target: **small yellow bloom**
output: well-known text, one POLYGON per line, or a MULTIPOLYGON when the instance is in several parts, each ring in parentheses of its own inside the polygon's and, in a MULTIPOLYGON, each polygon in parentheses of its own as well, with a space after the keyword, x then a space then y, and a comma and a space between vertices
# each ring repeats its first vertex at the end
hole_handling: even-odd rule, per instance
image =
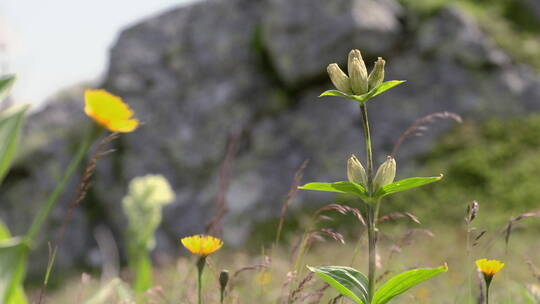
POLYGON ((205 257, 220 249, 223 245, 223 241, 218 238, 206 235, 193 235, 195 236, 186 237, 181 239, 183 246, 187 248, 191 253, 205 257))
POLYGON ((500 261, 496 260, 481 259, 476 261, 476 264, 479 270, 483 273, 488 276, 492 276, 500 271, 505 265, 505 264, 500 261))
POLYGON ((134 113, 127 104, 123 102, 122 98, 114 95, 104 90, 85 90, 85 113, 92 118, 99 124, 104 127, 113 132, 121 132, 125 133, 134 131, 139 126, 139 121, 133 118, 134 113))

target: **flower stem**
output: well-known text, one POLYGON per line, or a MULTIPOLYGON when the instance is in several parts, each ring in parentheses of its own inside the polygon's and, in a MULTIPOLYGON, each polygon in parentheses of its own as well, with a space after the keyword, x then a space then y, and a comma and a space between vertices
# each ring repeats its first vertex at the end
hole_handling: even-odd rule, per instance
MULTIPOLYGON (((375 287, 376 257, 376 247, 377 237, 376 220, 378 215, 379 203, 378 201, 374 206, 373 202, 368 201, 367 204, 368 247, 369 251, 368 276, 368 303, 371 303, 374 295, 375 287)), ((373 186, 373 160, 372 143, 367 108, 367 104, 361 104, 360 107, 362 118, 366 151, 367 163, 367 190, 370 197, 371 197, 374 191, 373 186)))
POLYGON ((64 172, 62 177, 44 205, 39 211, 25 236, 26 240, 30 243, 33 243, 52 211, 57 204, 61 196, 69 182, 83 160, 91 146, 95 138, 97 138, 96 132, 94 128, 92 128, 81 143, 74 157, 64 172))
POLYGON ((367 177, 368 181, 367 190, 370 196, 373 192, 373 162, 372 143, 370 131, 370 126, 368 117, 367 106, 366 104, 362 104, 360 107, 362 118, 364 134, 367 162, 367 177))
POLYGON ((202 277, 204 269, 206 262, 206 258, 205 256, 201 256, 198 260, 197 262, 198 278, 198 304, 202 304, 203 303, 202 298, 202 277))
POLYGON ((375 225, 375 209, 373 205, 369 204, 367 205, 368 213, 368 235, 369 257, 369 261, 368 284, 368 303, 371 303, 374 293, 375 287, 376 253, 376 238, 377 240, 375 225))
MULTIPOLYGON (((468 265, 472 264, 471 251, 471 245, 470 247, 471 241, 471 228, 470 221, 466 221, 467 227, 466 247, 467 253, 467 265, 468 265)), ((468 272, 467 276, 468 284, 468 294, 467 303, 470 303, 472 298, 472 279, 471 281, 472 272, 471 267, 468 267, 468 272)))

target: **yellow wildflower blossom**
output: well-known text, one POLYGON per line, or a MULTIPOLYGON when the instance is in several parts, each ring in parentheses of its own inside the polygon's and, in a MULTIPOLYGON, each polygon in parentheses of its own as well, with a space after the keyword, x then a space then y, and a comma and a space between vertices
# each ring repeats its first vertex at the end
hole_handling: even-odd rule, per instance
POLYGON ((476 261, 477 266, 481 272, 488 276, 492 276, 500 271, 505 265, 505 264, 500 261, 496 260, 481 259, 476 261))
POLYGON ((181 239, 181 242, 191 253, 205 257, 220 249, 223 245, 223 241, 218 238, 206 235, 193 235, 195 236, 186 237, 181 239))
POLYGON ((125 133, 134 131, 139 126, 139 121, 133 118, 134 113, 126 103, 124 103, 121 97, 113 95, 105 90, 85 90, 85 113, 92 118, 99 124, 104 127, 113 132, 121 132, 125 133))

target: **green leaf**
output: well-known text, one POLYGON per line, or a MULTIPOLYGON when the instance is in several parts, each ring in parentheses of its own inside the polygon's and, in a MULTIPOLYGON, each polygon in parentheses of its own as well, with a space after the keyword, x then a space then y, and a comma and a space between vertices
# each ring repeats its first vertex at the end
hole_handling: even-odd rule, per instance
POLYGON ((413 287, 431 278, 448 271, 448 267, 446 265, 436 268, 417 269, 404 272, 395 276, 390 279, 376 291, 372 303, 375 304, 385 304, 395 297, 403 293, 413 287))
POLYGON ((362 185, 356 184, 351 182, 341 181, 340 182, 328 183, 321 183, 317 182, 313 183, 309 183, 303 186, 299 187, 299 189, 308 190, 322 191, 329 192, 344 193, 351 194, 359 197, 365 200, 369 200, 367 191, 362 185))
POLYGON ((13 85, 15 81, 16 77, 12 75, 1 78, 0 79, 0 102, 1 102, 9 95, 11 88, 13 85))
POLYGON ((349 99, 354 99, 353 96, 355 95, 350 95, 345 93, 338 90, 328 90, 324 92, 318 97, 331 96, 341 97, 349 99))
POLYGON ((327 283, 335 289, 341 294, 353 300, 357 303, 362 304, 368 303, 368 280, 366 276, 353 268, 341 266, 327 266, 313 267, 307 266, 310 270, 318 275, 327 283))
POLYGON ((11 234, 7 226, 0 220, 0 242, 7 239, 11 238, 11 234))
MULTIPOLYGON (((13 286, 14 290, 12 295, 10 297, 8 303, 20 304, 24 304, 28 303, 27 299, 21 284, 17 286, 13 286)), ((0 244, 3 244, 4 241, 8 241, 10 243, 9 239, 11 239, 11 234, 9 230, 5 224, 0 220, 0 244)), ((0 288, 3 288, 3 279, 0 282, 0 288)), ((2 256, 2 251, 0 251, 0 260, 2 256)), ((0 261, 0 265, 3 265, 2 261, 0 261)), ((0 299, 4 298, 0 296, 0 299)))
POLYGON ((394 80, 392 81, 388 81, 383 83, 369 92, 369 99, 373 98, 407 81, 399 80, 394 80))
POLYGON ((389 81, 383 83, 369 92, 365 94, 361 95, 354 95, 348 94, 338 90, 329 90, 322 93, 319 97, 330 96, 342 97, 349 99, 354 100, 362 104, 366 103, 370 99, 375 97, 403 83, 407 81, 397 80, 389 81))
POLYGON ((28 106, 16 106, 0 113, 0 185, 7 172, 16 154, 19 143, 26 110, 27 110, 28 106))
POLYGON ((402 180, 383 186, 375 195, 376 198, 381 198, 385 196, 399 192, 405 191, 411 189, 425 185, 441 180, 443 177, 442 173, 439 177, 417 177, 409 178, 402 180))
POLYGON ((22 289, 22 284, 26 270, 29 248, 25 242, 20 238, 16 237, 14 238, 4 239, 0 241, 0 269, 3 271, 0 271, 0 303, 21 304, 26 304, 27 302, 26 297, 22 289))

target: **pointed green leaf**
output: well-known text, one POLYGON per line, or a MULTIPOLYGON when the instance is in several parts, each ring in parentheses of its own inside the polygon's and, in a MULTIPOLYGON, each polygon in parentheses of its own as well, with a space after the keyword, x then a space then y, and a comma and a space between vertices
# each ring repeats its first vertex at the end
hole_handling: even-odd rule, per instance
POLYGON ((374 98, 375 97, 399 85, 407 81, 399 80, 391 80, 393 81, 388 81, 383 83, 369 92, 368 95, 369 95, 368 99, 374 98))
POLYGON ((436 268, 417 269, 404 272, 395 276, 390 279, 376 291, 372 303, 375 304, 385 304, 393 298, 403 293, 413 287, 431 278, 448 271, 448 267, 446 265, 436 268))
POLYGON ((335 289, 341 294, 360 304, 364 304, 368 303, 368 280, 366 276, 353 268, 340 266, 327 266, 313 267, 307 266, 310 270, 318 275, 327 283, 335 289))
POLYGON ((23 304, 27 303, 26 298, 22 290, 22 282, 23 282, 26 270, 27 259, 29 248, 20 238, 15 237, 0 241, 0 269, 3 271, 0 271, 0 303, 4 303, 23 304))
POLYGON ((368 195, 366 189, 361 185, 350 182, 342 181, 341 182, 327 183, 321 183, 317 182, 313 183, 309 183, 303 186, 299 187, 299 189, 320 191, 341 193, 345 193, 354 195, 366 200, 368 199, 368 195))
POLYGON ((402 180, 386 185, 379 190, 375 195, 375 197, 380 198, 392 194, 399 192, 405 191, 411 189, 425 185, 441 180, 443 177, 442 173, 439 177, 417 177, 409 178, 402 180))
POLYGON ((328 90, 324 92, 318 97, 330 96, 343 97, 343 98, 352 99, 352 95, 347 94, 338 90, 328 90))
POLYGON ((361 95, 351 95, 338 90, 329 90, 322 93, 319 97, 330 96, 334 96, 341 97, 349 99, 354 100, 362 104, 371 99, 405 82, 401 80, 395 80, 389 81, 383 83, 369 92, 365 94, 361 95))
POLYGON ((0 78, 0 102, 1 102, 9 95, 11 88, 13 85, 15 81, 15 76, 11 75, 9 76, 8 76, 0 78))
MULTIPOLYGON (((26 296, 22 287, 22 282, 17 286, 13 287, 14 289, 13 293, 10 297, 8 303, 20 304, 24 304, 28 303, 26 296)), ((0 220, 0 245, 4 241, 8 241, 8 245, 10 243, 9 239, 11 239, 11 234, 9 230, 5 224, 0 220)), ((2 288, 3 284, 0 278, 0 289, 2 288)), ((2 257, 2 253, 0 248, 0 258, 2 257)), ((2 261, 0 261, 0 265, 4 265, 2 261)), ((1 295, 0 299, 2 299, 1 295)))
POLYGON ((0 241, 2 241, 11 238, 11 234, 7 226, 0 220, 0 241))
POLYGON ((16 106, 10 108, 7 110, 0 113, 0 184, 5 176, 16 154, 20 138, 26 110, 29 107, 25 106, 16 106))

